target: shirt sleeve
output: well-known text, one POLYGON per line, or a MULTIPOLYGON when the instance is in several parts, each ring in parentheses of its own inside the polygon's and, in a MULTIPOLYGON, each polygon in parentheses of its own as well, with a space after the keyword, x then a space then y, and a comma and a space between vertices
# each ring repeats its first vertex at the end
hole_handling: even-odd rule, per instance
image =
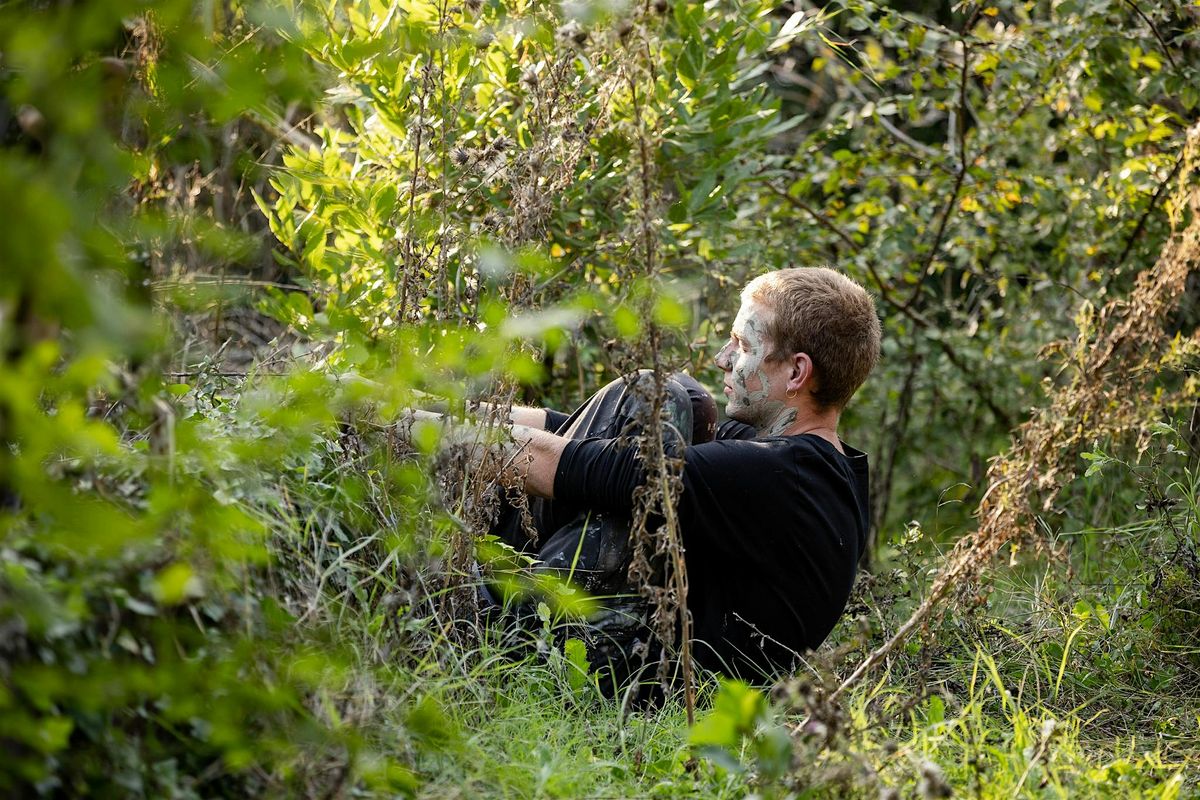
MULTIPOLYGON (((633 445, 618 439, 568 440, 561 455, 555 477, 554 498, 602 511, 633 511, 635 491, 646 482, 644 466, 633 445)), ((755 461, 747 461, 751 450, 770 451, 770 446, 760 442, 724 441, 690 446, 684 451, 683 492, 680 504, 685 507, 719 506, 730 500, 754 504, 763 492, 763 480, 774 476, 749 468, 755 461)))
POLYGON ((567 441, 560 458, 554 481, 554 499, 585 505, 599 511, 632 511, 634 491, 645 483, 645 473, 635 447, 616 439, 586 439, 567 441))

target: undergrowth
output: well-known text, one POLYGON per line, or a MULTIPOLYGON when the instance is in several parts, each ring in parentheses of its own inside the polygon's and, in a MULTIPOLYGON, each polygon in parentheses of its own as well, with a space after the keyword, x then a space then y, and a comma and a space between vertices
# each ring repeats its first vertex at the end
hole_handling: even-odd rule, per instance
MULTIPOLYGON (((430 506, 399 527, 387 478, 429 482, 419 453, 388 455, 380 432, 319 441, 318 451, 298 448, 297 468, 264 480, 260 490, 230 501, 268 526, 271 570, 252 573, 259 602, 286 620, 287 670, 304 685, 304 713, 320 733, 307 745, 281 741, 277 772, 258 779, 299 794, 333 796, 342 791, 400 791, 426 797, 740 797, 744 795, 834 797, 1176 797, 1195 791, 1200 715, 1194 614, 1200 594, 1195 578, 1200 473, 1181 433, 1164 425, 1141 463, 1128 463, 1095 449, 1088 461, 1103 466, 1078 480, 1084 500, 1089 486, 1138 496, 1141 518, 1119 526, 1070 529, 1071 508, 1064 509, 1056 559, 1018 563, 983 580, 904 647, 893 651, 878 672, 831 703, 828 697, 845 673, 908 617, 925 583, 943 562, 931 538, 915 525, 895 536, 873 576, 863 576, 846 619, 796 677, 762 690, 701 676, 699 725, 689 731, 681 694, 648 708, 605 693, 555 629, 570 613, 543 603, 533 626, 497 619, 463 620, 448 599, 475 578, 447 582, 441 572, 454 522, 430 506)), ((218 418, 236 409, 207 407, 218 418)), ((277 414, 287 403, 261 405, 277 414)), ((220 594, 203 602, 233 602, 220 594)))
MULTIPOLYGON (((1200 251, 1197 132, 1185 132, 1198 101, 1193 15, 1181 6, 1098 0, 905 11, 871 3, 829 4, 824 13, 751 0, 734 3, 344 2, 0 2, 0 637, 0 794, 21 797, 1175 797, 1200 792, 1200 570, 1191 274, 1200 251), (694 699, 674 691, 652 703, 602 685, 570 627, 589 600, 571 586, 530 575, 519 558, 482 538, 502 486, 477 458, 441 447, 436 429, 397 430, 397 411, 434 392, 457 414, 481 398, 500 416, 514 400, 569 405, 630 367, 703 372, 739 285, 760 270, 829 259, 877 292, 887 331, 884 366, 846 416, 847 441, 873 440, 875 557, 838 629, 797 675, 761 688, 696 675, 694 699), (537 595, 519 622, 487 609, 483 580, 537 595)), ((643 590, 658 597, 664 635, 687 602, 679 532, 666 529, 669 582, 647 558, 643 590)), ((669 517, 673 480, 660 442, 647 504, 669 517)))

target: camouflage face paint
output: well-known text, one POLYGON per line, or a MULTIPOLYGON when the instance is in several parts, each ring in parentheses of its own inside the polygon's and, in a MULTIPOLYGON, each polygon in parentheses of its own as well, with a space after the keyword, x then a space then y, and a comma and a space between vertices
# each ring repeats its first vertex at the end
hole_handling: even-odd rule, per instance
POLYGON ((729 399, 726 411, 728 417, 753 425, 762 436, 779 435, 793 424, 797 415, 796 409, 788 407, 783 400, 786 390, 786 364, 767 360, 774 347, 767 336, 767 327, 772 311, 753 300, 743 303, 732 326, 730 341, 717 355, 716 364, 726 372, 725 392, 729 399))

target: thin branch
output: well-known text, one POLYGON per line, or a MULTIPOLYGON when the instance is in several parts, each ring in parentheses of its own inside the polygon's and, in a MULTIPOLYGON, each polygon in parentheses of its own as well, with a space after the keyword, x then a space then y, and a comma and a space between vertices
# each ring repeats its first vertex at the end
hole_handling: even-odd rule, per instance
MULTIPOLYGON (((171 371, 160 373, 166 377, 177 378, 193 378, 205 376, 209 376, 235 378, 248 378, 252 373, 245 371, 232 371, 201 369, 188 371, 171 371)), ((281 375, 285 373, 271 373, 257 372, 253 374, 268 375, 277 374, 281 375)))
MULTIPOLYGON (((936 258, 967 173, 968 163, 966 145, 967 130, 966 125, 968 74, 970 62, 970 50, 965 38, 961 39, 963 60, 960 81, 957 143, 959 152, 959 167, 951 195, 948 199, 928 255, 923 265, 913 291, 905 303, 905 307, 909 307, 920 297, 923 282, 928 275, 936 258)), ((978 8, 963 28, 967 29, 978 13, 978 8)))
POLYGON ((1172 67, 1177 69, 1178 65, 1173 56, 1167 44, 1154 23, 1140 8, 1133 0, 1126 0, 1126 2, 1134 11, 1149 27, 1162 48, 1165 55, 1170 62, 1172 67))
MULTIPOLYGON (((662 531, 666 552, 670 560, 670 575, 664 577, 673 591, 679 628, 680 649, 686 718, 689 726, 694 725, 696 701, 692 641, 692 620, 688 605, 688 574, 677 513, 678 494, 671 491, 672 484, 678 480, 679 472, 669 464, 666 452, 664 426, 659 423, 665 389, 660 363, 660 351, 657 325, 650 324, 648 334, 654 371, 655 390, 651 417, 647 422, 647 429, 653 432, 650 437, 661 496, 660 507, 664 520, 662 531)), ((652 278, 657 271, 656 231, 652 226, 653 198, 651 192, 652 160, 646 135, 638 86, 633 74, 628 76, 639 149, 641 194, 640 223, 646 260, 645 273, 652 278)), ((655 63, 648 39, 645 39, 647 66, 655 63)), ((641 525, 646 524, 643 513, 641 525)), ((646 511, 652 501, 647 500, 646 511)))
POLYGON ((306 151, 313 149, 320 149, 321 141, 305 132, 302 127, 311 119, 311 115, 305 117, 294 124, 287 123, 285 119, 273 119, 263 112, 255 110, 251 110, 246 113, 246 118, 267 132, 299 149, 306 151))
POLYGON ((806 212, 817 223, 831 232, 852 249, 856 254, 862 250, 862 246, 855 242, 844 232, 818 212, 803 201, 776 186, 768 181, 766 185, 769 190, 795 207, 806 212))
MULTIPOLYGON (((792 205, 808 214, 812 219, 835 235, 858 255, 862 250, 862 246, 857 243, 847 234, 805 202, 767 181, 766 185, 769 190, 792 205)), ((910 319, 921 328, 930 328, 930 322, 917 312, 896 300, 893 294, 893 287, 880 276, 874 264, 869 258, 864 263, 884 303, 910 319)))
POLYGON ((875 551, 879 533, 888 510, 892 481, 902 440, 907 430, 913 396, 913 385, 923 361, 921 355, 910 345, 909 367, 900 392, 896 421, 889 430, 884 428, 887 445, 884 456, 876 463, 876 474, 871 477, 872 495, 875 500, 867 546, 864 557, 865 564, 869 564, 875 551))
POLYGON ((152 282, 151 289, 157 291, 187 287, 222 286, 243 286, 267 288, 274 288, 308 294, 313 294, 314 290, 310 287, 305 287, 295 284, 244 278, 239 276, 225 277, 200 274, 193 274, 186 280, 157 280, 152 282))
MULTIPOLYGON (((875 109, 872 116, 896 139, 900 142, 907 145, 926 158, 934 158, 939 155, 936 149, 913 139, 890 122, 875 109)), ((860 102, 868 102, 868 98, 853 82, 847 81, 845 84, 860 102)))
POLYGON ((989 389, 968 369, 966 364, 955 350, 946 342, 941 339, 934 339, 949 360, 962 374, 967 383, 985 404, 1005 429, 1012 429, 1012 419, 1010 414, 999 406, 993 398, 989 389))
POLYGON ((1114 271, 1122 266, 1145 227, 1148 219, 1157 206, 1165 191, 1180 169, 1184 160, 1184 154, 1181 153, 1168 176, 1161 182, 1147 207, 1139 219, 1114 267, 1114 271))
MULTIPOLYGON (((962 374, 969 387, 975 392, 1003 426, 1011 428, 1012 416, 996 402, 986 385, 977 378, 954 348, 944 340, 931 337, 948 359, 962 374)), ((887 305, 910 320, 921 329, 933 329, 933 323, 912 306, 914 299, 918 296, 916 292, 907 302, 900 302, 893 294, 892 288, 878 273, 871 259, 865 259, 864 264, 880 294, 880 299, 887 305)), ((863 249, 834 225, 805 203, 768 182, 767 186, 772 192, 785 199, 794 206, 804 211, 854 249, 856 253, 863 249)), ((960 180, 965 171, 960 173, 960 180)))
POLYGON ((408 210, 404 239, 405 255, 401 268, 401 289, 397 317, 397 321, 402 323, 406 320, 409 288, 409 273, 414 264, 414 232, 416 200, 418 192, 421 167, 421 153, 424 135, 426 102, 430 91, 430 67, 426 63, 422 68, 422 76, 415 130, 416 134, 413 161, 413 170, 409 187, 408 210))

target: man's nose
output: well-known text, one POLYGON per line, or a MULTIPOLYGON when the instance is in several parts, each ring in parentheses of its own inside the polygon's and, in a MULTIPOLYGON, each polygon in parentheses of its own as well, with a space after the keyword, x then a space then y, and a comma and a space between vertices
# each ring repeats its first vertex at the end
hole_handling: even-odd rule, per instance
POLYGON ((716 365, 719 368, 723 370, 728 370, 728 365, 727 356, 731 345, 727 342, 716 355, 714 360, 716 365))

